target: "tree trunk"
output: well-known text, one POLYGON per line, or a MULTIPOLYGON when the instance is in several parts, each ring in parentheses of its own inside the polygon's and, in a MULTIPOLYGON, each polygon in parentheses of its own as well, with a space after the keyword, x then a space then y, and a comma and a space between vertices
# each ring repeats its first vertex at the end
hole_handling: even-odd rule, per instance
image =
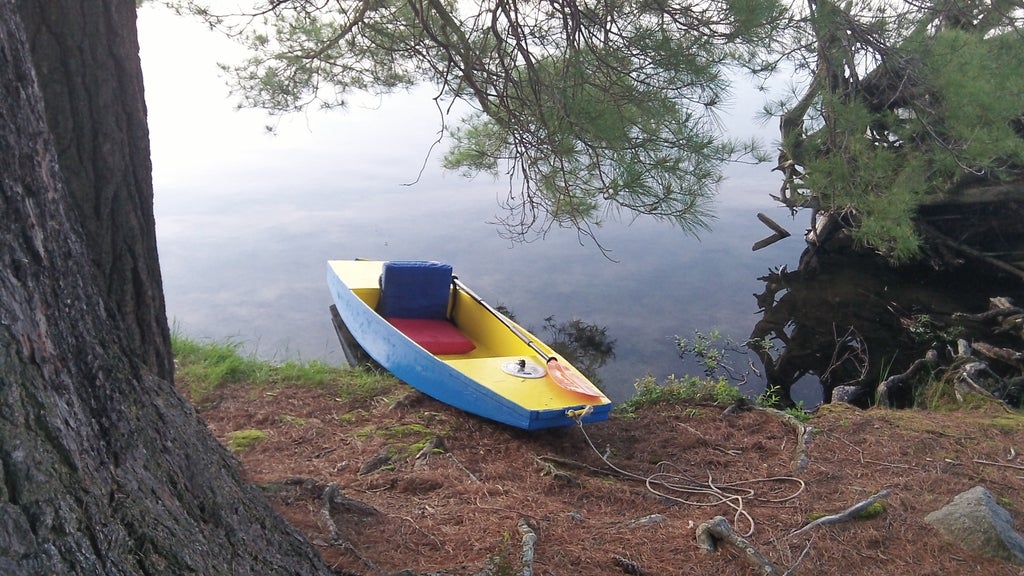
MULTIPOLYGON (((239 467, 167 381, 154 377, 134 356, 140 352, 122 328, 133 320, 104 312, 112 284, 85 262, 103 260, 90 254, 94 241, 84 241, 78 219, 99 218, 95 213, 85 216, 66 191, 59 164, 65 158, 56 151, 43 110, 29 47, 14 0, 0 0, 0 575, 60 575, 203 574, 203 575, 331 574, 316 552, 272 511, 253 489, 240 480, 239 467)), ((145 128, 139 117, 123 125, 125 133, 96 132, 92 155, 131 156, 125 149, 135 139, 127 133, 145 128)), ((152 214, 134 218, 113 208, 102 215, 105 228, 136 231, 139 236, 152 237, 152 214)), ((126 0, 116 2, 121 8, 107 35, 133 26, 126 0)), ((150 177, 147 164, 124 168, 120 177, 144 184, 150 177)), ((141 73, 137 58, 121 61, 115 73, 137 81, 141 73)), ((82 124, 111 111, 80 107, 69 119, 82 124)), ((142 107, 121 110, 127 118, 142 112, 142 107)), ((110 250, 131 234, 115 234, 110 250)), ((97 182, 115 175, 93 175, 97 182)), ((81 17, 75 10, 67 18, 81 17)))
POLYGON ((17 6, 30 44, 35 70, 45 103, 46 117, 57 151, 58 164, 82 228, 89 256, 80 265, 92 264, 98 271, 107 312, 119 323, 132 357, 143 361, 157 377, 172 381, 173 365, 155 234, 150 147, 136 27, 136 10, 134 0, 91 2, 79 0, 17 0, 17 6))

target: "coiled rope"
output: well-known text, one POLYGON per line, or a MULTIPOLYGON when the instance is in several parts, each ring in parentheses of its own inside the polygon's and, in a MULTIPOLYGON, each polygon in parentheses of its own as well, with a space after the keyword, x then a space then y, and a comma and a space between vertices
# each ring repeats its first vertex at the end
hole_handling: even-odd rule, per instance
POLYGON ((622 476, 642 482, 651 493, 663 498, 686 505, 707 507, 725 504, 734 509, 733 525, 737 527, 742 519, 750 528, 742 535, 746 537, 752 535, 755 529, 755 523, 752 516, 745 509, 744 500, 754 500, 771 503, 780 503, 794 499, 805 490, 805 482, 799 478, 788 476, 780 476, 737 481, 725 483, 716 483, 709 471, 707 481, 702 483, 685 474, 680 467, 670 462, 661 462, 657 465, 659 472, 645 476, 626 471, 611 463, 607 456, 597 449, 583 425, 582 418, 574 418, 589 446, 607 466, 622 476), (765 483, 796 484, 795 490, 781 497, 775 498, 758 497, 750 486, 765 483), (695 495, 703 496, 706 500, 698 501, 690 498, 695 495))

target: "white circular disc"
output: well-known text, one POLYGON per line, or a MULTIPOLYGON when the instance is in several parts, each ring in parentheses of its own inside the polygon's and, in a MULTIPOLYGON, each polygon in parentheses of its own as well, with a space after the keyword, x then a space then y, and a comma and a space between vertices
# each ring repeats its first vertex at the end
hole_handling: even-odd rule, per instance
POLYGON ((503 363, 501 367, 503 371, 511 375, 530 379, 543 378, 546 374, 546 369, 541 365, 531 362, 523 360, 511 361, 503 363))

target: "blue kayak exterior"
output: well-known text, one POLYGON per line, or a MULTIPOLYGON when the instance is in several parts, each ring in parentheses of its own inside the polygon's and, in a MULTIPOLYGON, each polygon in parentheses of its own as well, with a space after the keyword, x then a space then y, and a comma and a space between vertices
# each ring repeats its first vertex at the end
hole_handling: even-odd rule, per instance
POLYGON ((521 429, 534 430, 575 425, 574 411, 591 410, 578 421, 585 423, 607 420, 612 404, 606 400, 597 404, 585 402, 544 410, 530 409, 498 393, 456 369, 452 365, 429 352, 401 332, 373 309, 342 280, 332 267, 328 265, 327 282, 332 299, 345 326, 362 349, 375 361, 405 383, 441 402, 475 415, 521 429))

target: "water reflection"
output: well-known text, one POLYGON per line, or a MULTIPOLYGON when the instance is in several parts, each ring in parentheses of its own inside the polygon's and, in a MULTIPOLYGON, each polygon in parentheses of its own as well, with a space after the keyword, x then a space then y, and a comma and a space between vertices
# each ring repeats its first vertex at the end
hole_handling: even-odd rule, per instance
MULTIPOLYGON (((508 183, 482 180, 467 181, 438 169, 436 159, 423 158, 437 137, 437 116, 429 92, 397 95, 385 101, 355 102, 349 111, 285 119, 273 138, 263 134, 264 115, 254 111, 236 112, 216 68, 216 59, 230 59, 232 44, 149 2, 138 11, 153 155, 157 229, 168 314, 177 327, 194 337, 238 340, 263 357, 344 361, 328 311, 330 300, 324 281, 325 261, 335 258, 447 260, 487 298, 513 307, 524 325, 542 332, 551 317, 546 340, 594 339, 598 353, 587 352, 572 363, 594 370, 614 402, 630 397, 637 378, 703 373, 700 359, 679 359, 673 336, 716 330, 740 343, 748 333, 774 346, 761 354, 770 382, 812 405, 820 395, 819 376, 826 375, 826 388, 859 376, 858 354, 863 350, 869 360, 867 378, 878 378, 895 358, 913 358, 916 351, 894 335, 900 321, 919 313, 945 314, 984 309, 987 294, 966 275, 958 283, 927 271, 899 275, 873 262, 839 254, 819 255, 819 266, 763 273, 772 266, 795 265, 803 248, 802 226, 767 196, 779 183, 766 166, 733 166, 722 186, 712 231, 695 239, 664 223, 649 220, 621 221, 612 213, 599 231, 601 243, 613 250, 610 260, 570 231, 553 230, 543 242, 510 247, 491 223, 508 183), (795 235, 756 253, 749 248, 768 232, 753 216, 763 210, 795 235), (834 356, 850 359, 830 372, 834 356), (566 318, 583 318, 582 324, 564 326, 566 318)), ((736 137, 747 138, 763 96, 739 100, 723 119, 736 137)), ((746 359, 736 362, 749 393, 757 394, 764 383, 746 359)), ((769 143, 776 129, 766 126, 762 138, 769 143)))
MULTIPOLYGON (((542 340, 559 355, 583 373, 590 381, 604 390, 601 380, 601 368, 615 357, 615 340, 608 338, 608 327, 599 325, 577 318, 566 321, 556 321, 555 314, 544 318, 543 335, 542 340)), ((511 309, 501 303, 494 307, 502 314, 516 322, 522 322, 511 309)), ((542 331, 528 325, 527 329, 534 334, 541 335, 542 331)))
POLYGON ((573 319, 568 321, 556 322, 554 316, 545 317, 544 332, 547 336, 544 341, 585 375, 596 385, 601 386, 601 368, 614 358, 615 340, 608 338, 608 328, 579 319, 573 319))
MULTIPOLYGON (((888 376, 903 371, 930 348, 943 345, 956 335, 953 313, 986 309, 990 297, 1009 291, 1019 291, 1018 283, 983 270, 966 268, 953 272, 937 272, 925 266, 892 268, 875 258, 848 252, 824 252, 812 255, 809 248, 797 270, 775 269, 759 278, 764 284, 763 292, 754 295, 763 316, 753 327, 748 346, 763 362, 767 386, 774 388, 781 404, 788 407, 799 401, 812 406, 822 399, 828 400, 839 385, 859 388, 852 401, 866 407, 872 400, 874 387, 888 376)), ((898 405, 910 405, 912 398, 895 399, 898 405)))

